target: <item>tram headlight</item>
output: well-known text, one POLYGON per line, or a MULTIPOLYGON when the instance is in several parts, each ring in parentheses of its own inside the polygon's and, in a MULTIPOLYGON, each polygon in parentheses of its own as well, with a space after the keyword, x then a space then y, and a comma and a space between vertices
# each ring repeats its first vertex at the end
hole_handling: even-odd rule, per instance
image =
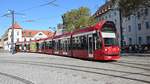
POLYGON ((109 50, 107 49, 103 50, 106 52, 109 50))
POLYGON ((117 48, 118 51, 120 51, 120 48, 117 48))

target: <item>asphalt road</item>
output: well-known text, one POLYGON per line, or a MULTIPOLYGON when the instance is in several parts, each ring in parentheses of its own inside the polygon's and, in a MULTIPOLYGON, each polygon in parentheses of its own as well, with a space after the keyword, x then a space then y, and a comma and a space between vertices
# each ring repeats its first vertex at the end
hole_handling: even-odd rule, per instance
POLYGON ((0 84, 150 84, 150 57, 148 56, 122 56, 120 60, 116 62, 117 61, 111 62, 91 61, 84 60, 78 59, 59 56, 41 54, 31 53, 18 53, 14 55, 11 54, 6 52, 2 52, 4 53, 0 53, 0 84))

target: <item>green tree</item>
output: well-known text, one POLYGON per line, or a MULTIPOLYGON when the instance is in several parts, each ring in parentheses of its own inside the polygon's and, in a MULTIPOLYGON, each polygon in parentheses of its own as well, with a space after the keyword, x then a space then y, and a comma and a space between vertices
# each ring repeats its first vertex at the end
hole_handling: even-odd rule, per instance
POLYGON ((77 9, 72 9, 72 10, 67 12, 62 16, 63 22, 67 31, 73 31, 77 29, 84 28, 90 25, 94 25, 92 24, 96 23, 96 20, 91 16, 90 11, 87 7, 81 7, 77 9))
POLYGON ((142 8, 146 7, 150 7, 150 0, 112 0, 114 4, 115 3, 118 3, 119 4, 119 8, 120 8, 123 15, 124 16, 128 16, 132 14, 140 8, 142 7, 142 8))

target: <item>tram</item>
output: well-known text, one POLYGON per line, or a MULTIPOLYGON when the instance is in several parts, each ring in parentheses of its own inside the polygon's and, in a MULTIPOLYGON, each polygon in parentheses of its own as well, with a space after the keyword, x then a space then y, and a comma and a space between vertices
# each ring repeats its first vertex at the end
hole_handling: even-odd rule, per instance
POLYGON ((72 32, 65 33, 61 35, 54 35, 54 36, 50 38, 42 39, 30 42, 30 47, 31 45, 30 51, 35 52, 50 54, 53 54, 62 56, 66 56, 70 57, 86 59, 99 60, 119 60, 120 58, 120 48, 118 42, 118 38, 117 31, 115 25, 112 21, 107 21, 103 20, 92 26, 74 31, 72 32), (33 47, 33 45, 36 50, 32 49, 33 47))

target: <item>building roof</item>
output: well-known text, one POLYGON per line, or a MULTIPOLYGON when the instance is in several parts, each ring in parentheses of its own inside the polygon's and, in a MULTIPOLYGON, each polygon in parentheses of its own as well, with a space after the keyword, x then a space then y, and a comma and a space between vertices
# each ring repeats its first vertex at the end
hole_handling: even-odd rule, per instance
POLYGON ((25 37, 32 37, 36 35, 37 33, 41 32, 48 36, 48 37, 52 37, 53 36, 53 32, 51 32, 47 30, 23 30, 22 32, 22 36, 25 37))
MULTIPOLYGON (((22 29, 22 28, 16 21, 13 26, 14 29, 22 29)), ((11 26, 8 28, 11 29, 13 27, 11 26)))
POLYGON ((98 9, 94 15, 96 17, 97 17, 109 11, 111 8, 113 4, 112 0, 108 1, 98 9))

